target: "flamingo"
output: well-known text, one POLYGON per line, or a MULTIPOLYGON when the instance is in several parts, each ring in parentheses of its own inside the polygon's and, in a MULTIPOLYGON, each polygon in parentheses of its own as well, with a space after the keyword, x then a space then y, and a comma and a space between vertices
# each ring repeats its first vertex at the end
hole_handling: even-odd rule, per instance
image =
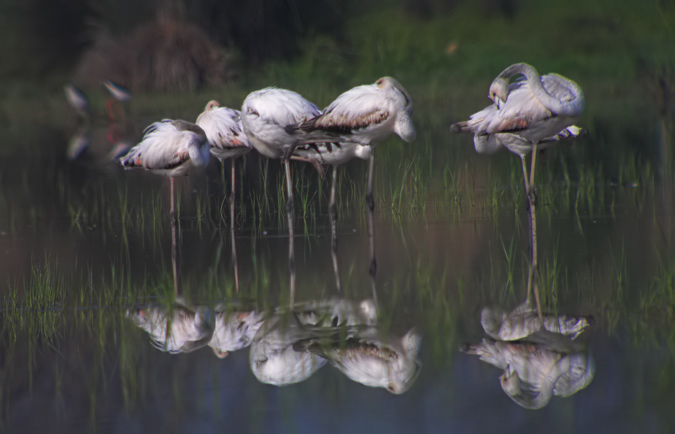
POLYGON ((234 232, 235 222, 236 166, 235 158, 249 152, 251 148, 247 137, 243 130, 240 112, 226 107, 221 107, 219 101, 211 100, 206 105, 203 113, 198 116, 196 124, 203 129, 210 144, 210 153, 222 163, 227 159, 231 159, 231 184, 230 205, 231 233, 235 278, 235 285, 238 292, 239 284, 234 232))
MULTIPOLYGON (((377 266, 374 249, 374 217, 373 179, 375 150, 376 145, 394 133, 407 143, 413 142, 416 136, 412 120, 413 103, 408 93, 398 81, 391 77, 382 77, 373 84, 357 86, 343 93, 319 115, 301 123, 287 127, 288 132, 300 138, 303 143, 350 142, 360 145, 344 155, 356 156, 369 159, 367 179, 368 228, 371 259, 370 266, 373 288, 375 293, 374 278, 377 266), (369 147, 369 152, 364 151, 363 147, 369 147)), ((335 219, 335 188, 336 173, 334 168, 331 192, 331 216, 335 219)), ((333 166, 346 161, 339 157, 329 157, 327 153, 319 152, 323 158, 334 159, 333 166)), ((334 250, 338 246, 334 243, 334 250)))
POLYGON ((540 76, 535 68, 525 63, 518 63, 508 67, 496 77, 489 88, 489 98, 495 103, 470 116, 470 120, 451 125, 451 132, 469 132, 474 134, 474 144, 477 152, 491 154, 503 147, 518 155, 521 160, 526 191, 530 205, 534 203, 534 176, 536 153, 537 149, 543 149, 560 141, 574 138, 581 134, 582 130, 572 125, 579 119, 584 107, 584 96, 580 87, 573 81, 554 73, 540 76), (528 175, 525 158, 532 151, 531 167, 528 175), (525 80, 510 83, 510 79, 517 76, 524 76, 525 80))
POLYGON ((171 192, 171 216, 175 215, 174 194, 174 178, 185 174, 192 166, 199 167, 205 167, 209 161, 209 143, 203 129, 196 124, 183 120, 174 120, 166 119, 160 122, 155 122, 145 129, 142 141, 134 147, 123 157, 118 161, 127 169, 139 167, 170 178, 171 192))
MULTIPOLYGON (((367 199, 370 209, 374 208, 374 203, 372 190, 375 150, 376 145, 394 133, 407 143, 413 142, 416 136, 412 120, 413 103, 408 93, 398 81, 391 77, 384 77, 377 80, 374 84, 357 86, 343 93, 319 115, 299 124, 290 126, 286 129, 305 143, 344 142, 353 142, 362 146, 368 146, 370 150, 367 156, 364 150, 357 148, 345 153, 340 157, 334 157, 333 166, 347 161, 346 155, 356 156, 369 159, 367 190, 367 199)), ((322 157, 331 159, 326 153, 321 153, 322 157)))
POLYGON ((199 115, 196 121, 196 125, 200 126, 204 131, 210 146, 210 154, 222 162, 230 157, 232 166, 232 172, 231 201, 234 200, 235 190, 235 158, 249 152, 251 148, 247 137, 244 132, 241 120, 240 112, 226 107, 221 107, 219 102, 215 100, 211 100, 206 105, 203 113, 199 115))
POLYGON ((293 304, 295 291, 294 237, 293 216, 293 199, 292 184, 289 160, 294 150, 300 143, 298 137, 286 131, 288 126, 301 123, 320 114, 318 107, 305 99, 297 93, 289 90, 271 87, 250 93, 244 100, 241 112, 241 118, 244 131, 250 143, 259 153, 268 158, 282 159, 284 167, 287 192, 287 200, 286 207, 289 230, 289 258, 291 305, 293 304))
POLYGON ((305 99, 297 93, 289 90, 270 87, 250 93, 242 104, 241 117, 243 127, 250 144, 261 154, 268 158, 282 159, 284 164, 287 187, 287 211, 293 210, 293 199, 291 177, 289 161, 294 150, 300 143, 300 139, 286 130, 288 126, 298 124, 320 115, 318 107, 305 99))
POLYGON ((124 120, 124 111, 120 110, 120 104, 128 104, 132 98, 131 92, 127 89, 118 84, 113 82, 110 79, 103 82, 104 87, 108 90, 111 95, 112 99, 107 100, 105 104, 106 108, 106 112, 110 120, 114 121, 114 111, 116 111, 118 116, 124 120))

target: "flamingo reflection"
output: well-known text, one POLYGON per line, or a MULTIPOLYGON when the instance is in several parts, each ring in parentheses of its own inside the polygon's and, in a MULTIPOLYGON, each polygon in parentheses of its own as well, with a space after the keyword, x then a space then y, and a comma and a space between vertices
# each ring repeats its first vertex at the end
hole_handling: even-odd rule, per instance
POLYGON ((421 335, 416 329, 412 329, 401 337, 391 334, 383 334, 376 326, 352 326, 350 327, 335 327, 314 331, 317 336, 297 343, 295 347, 323 357, 349 378, 354 381, 370 387, 381 387, 395 394, 401 394, 408 390, 420 373, 421 363, 418 357, 421 340, 421 335))
POLYGON ((224 358, 231 352, 240 350, 249 346, 258 331, 262 325, 264 320, 264 314, 253 310, 230 310, 225 305, 221 305, 215 308, 215 324, 212 338, 208 344, 213 350, 215 355, 220 358, 224 358))
POLYGON ((529 336, 527 340, 508 342, 484 338, 480 344, 465 344, 460 350, 466 353, 476 355, 483 361, 491 364, 505 371, 500 377, 500 383, 505 393, 515 402, 524 408, 539 409, 547 405, 553 396, 567 397, 576 393, 589 385, 595 374, 594 358, 573 341, 561 334, 552 333, 529 336))
POLYGON ((549 313, 542 313, 541 318, 532 303, 526 301, 508 313, 499 306, 482 308, 481 317, 481 324, 486 334, 495 339, 503 341, 511 341, 523 339, 541 330, 559 334, 575 339, 590 325, 594 323, 593 316, 578 316, 556 315, 549 313))
POLYGON ((175 304, 169 307, 161 306, 144 307, 127 312, 127 316, 140 328, 147 332, 150 336, 153 344, 157 349, 174 354, 193 351, 209 344, 214 333, 214 328, 209 319, 208 312, 201 309, 192 309, 186 306, 175 304))
POLYGON ((313 335, 311 330, 294 321, 287 322, 281 315, 274 315, 259 329, 250 348, 249 361, 250 368, 257 379, 263 383, 279 386, 297 383, 307 379, 326 363, 325 359, 308 351, 299 350, 295 348, 297 342, 308 339, 313 335))

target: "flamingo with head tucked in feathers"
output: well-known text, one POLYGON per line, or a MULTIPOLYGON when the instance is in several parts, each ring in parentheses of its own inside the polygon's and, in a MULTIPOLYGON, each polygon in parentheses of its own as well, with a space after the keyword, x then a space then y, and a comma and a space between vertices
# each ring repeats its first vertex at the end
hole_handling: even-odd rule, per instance
POLYGON ((209 160, 209 143, 203 129, 195 124, 187 121, 166 119, 160 122, 155 122, 145 129, 142 141, 130 150, 124 157, 120 158, 120 162, 126 169, 135 168, 142 168, 154 173, 170 177, 171 186, 171 215, 175 214, 174 195, 174 178, 185 174, 192 166, 199 167, 205 167, 209 160))
POLYGON ((334 158, 334 162, 326 164, 336 165, 346 161, 345 156, 350 155, 369 159, 367 198, 370 209, 374 208, 374 203, 372 190, 375 146, 393 133, 410 144, 416 136, 412 120, 413 103, 408 93, 398 81, 391 77, 384 77, 377 80, 374 84, 357 86, 343 93, 319 115, 299 124, 290 126, 287 130, 304 143, 350 142, 360 145, 352 148, 336 158, 324 152, 319 153, 327 162, 334 158), (369 146, 369 153, 360 147, 369 146))
POLYGON ((520 156, 528 200, 532 206, 534 199, 534 175, 536 151, 550 146, 560 141, 575 138, 582 134, 583 130, 573 125, 579 119, 584 107, 584 96, 582 90, 575 82, 557 74, 548 74, 540 76, 535 68, 525 63, 519 63, 510 66, 500 73, 490 86, 489 97, 493 104, 476 113, 467 121, 456 123, 451 126, 451 131, 473 133, 475 149, 480 153, 492 154, 503 147, 520 156), (528 174, 525 158, 532 151, 531 169, 528 174), (524 76, 525 80, 510 82, 511 77, 524 76))
POLYGON ((215 100, 211 100, 206 105, 204 111, 198 117, 195 124, 202 128, 209 142, 211 155, 217 158, 222 162, 227 159, 231 159, 232 165, 232 193, 231 200, 234 200, 235 186, 235 158, 244 154, 250 151, 251 147, 242 126, 240 112, 226 107, 221 107, 219 102, 215 100))
POLYGON ((318 107, 305 99, 297 93, 289 90, 270 87, 249 94, 243 102, 241 116, 243 127, 250 144, 262 155, 269 158, 282 159, 284 165, 287 187, 287 210, 292 210, 293 204, 293 198, 289 160, 293 152, 300 143, 300 139, 295 135, 288 132, 287 127, 301 123, 320 115, 318 107))

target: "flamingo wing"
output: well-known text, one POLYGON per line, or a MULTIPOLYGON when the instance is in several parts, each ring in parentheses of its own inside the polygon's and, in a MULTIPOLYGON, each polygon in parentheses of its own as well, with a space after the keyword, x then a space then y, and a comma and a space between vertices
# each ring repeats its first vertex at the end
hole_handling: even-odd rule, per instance
POLYGON ((150 170, 161 169, 168 169, 176 167, 190 159, 189 147, 201 142, 197 135, 190 131, 180 131, 173 125, 171 119, 151 124, 146 130, 142 141, 130 150, 128 154, 120 159, 121 164, 127 168, 140 167, 150 170))
POLYGON ((225 149, 239 147, 251 147, 243 130, 239 111, 224 107, 220 107, 203 112, 197 119, 196 124, 200 126, 204 131, 211 147, 218 149, 225 149))

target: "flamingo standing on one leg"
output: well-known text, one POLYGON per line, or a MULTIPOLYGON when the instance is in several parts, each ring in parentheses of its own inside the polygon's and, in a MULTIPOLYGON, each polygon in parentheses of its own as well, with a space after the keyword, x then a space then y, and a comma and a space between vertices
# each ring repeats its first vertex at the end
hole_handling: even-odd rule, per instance
MULTIPOLYGON (((390 135, 395 134, 408 143, 414 142, 416 135, 412 121, 413 102, 408 93, 398 81, 391 77, 384 77, 377 80, 374 84, 357 86, 343 93, 318 116, 287 128, 290 133, 296 136, 304 143, 341 142, 353 142, 370 148, 367 182, 367 200, 369 212, 369 221, 368 226, 371 255, 370 273, 373 278, 373 292, 375 292, 374 279, 376 268, 374 249, 374 213, 373 181, 375 146, 390 135)), ((335 183, 331 195, 333 204, 335 183)))
POLYGON ((285 170, 288 197, 287 208, 292 210, 293 204, 293 196, 289 160, 294 150, 300 143, 300 138, 294 134, 287 132, 289 126, 301 123, 320 115, 318 107, 295 92, 288 90, 270 87, 249 94, 242 105, 241 116, 243 127, 250 144, 262 155, 269 158, 282 159, 285 170))
POLYGON ((217 100, 210 100, 206 105, 204 112, 199 115, 196 122, 204 131, 210 145, 210 153, 223 163, 225 159, 231 159, 231 183, 230 206, 232 250, 235 276, 235 286, 238 292, 239 284, 235 239, 234 235, 235 221, 236 163, 235 158, 249 152, 251 147, 242 126, 240 111, 221 106, 217 100))
POLYGON ((374 84, 357 86, 343 93, 322 112, 322 114, 299 124, 286 128, 304 143, 343 142, 351 142, 370 147, 367 198, 370 208, 374 207, 373 192, 372 192, 375 146, 392 134, 397 134, 400 138, 409 143, 413 142, 416 136, 412 120, 413 103, 407 92, 399 82, 391 77, 384 77, 377 80, 374 84))
POLYGON ((172 260, 174 279, 174 284, 177 285, 177 220, 175 211, 174 178, 185 174, 192 166, 205 167, 209 160, 209 144, 203 129, 193 123, 182 120, 171 120, 167 119, 160 122, 155 122, 145 129, 142 141, 134 147, 123 157, 119 161, 126 169, 135 168, 142 168, 170 178, 171 202, 170 213, 172 225, 172 260))
POLYGON ((547 74, 541 77, 535 68, 525 63, 510 65, 490 85, 489 98, 495 103, 471 116, 469 121, 456 123, 451 126, 452 132, 469 132, 474 134, 474 146, 479 153, 493 153, 503 147, 516 154, 521 158, 522 167, 526 189, 530 203, 534 198, 534 174, 536 151, 552 145, 561 139, 569 139, 578 135, 578 130, 571 130, 567 137, 555 138, 579 119, 584 107, 584 98, 582 90, 575 82, 557 74, 547 74), (525 158, 532 151, 531 169, 528 175, 525 158), (526 79, 510 83, 511 78, 521 75, 526 79))
MULTIPOLYGON (((282 159, 284 165, 287 191, 287 202, 286 206, 289 228, 289 270, 295 270, 294 257, 293 197, 293 191, 289 160, 294 150, 299 144, 299 138, 287 131, 288 126, 298 124, 320 115, 318 107, 295 92, 288 90, 271 87, 250 93, 243 102, 241 113, 243 127, 250 144, 261 154, 269 158, 282 159)), ((290 281, 291 305, 293 305, 295 289, 295 275, 291 272, 290 281)))
MULTIPOLYGON (((500 73, 490 86, 489 98, 495 103, 470 116, 470 120, 454 124, 449 128, 454 132, 469 132, 474 134, 474 147, 480 153, 491 154, 504 147, 520 157, 529 208, 532 254, 532 265, 529 279, 536 282, 537 264, 537 254, 534 179, 536 155, 538 149, 543 149, 561 141, 572 139, 583 134, 583 130, 573 125, 579 118, 584 108, 584 98, 582 90, 575 82, 557 74, 547 74, 541 77, 535 68, 525 63, 518 63, 510 66, 500 73), (530 151, 532 154, 529 175, 525 159, 530 151), (510 83, 510 79, 521 74, 526 79, 510 83)), ((535 291, 538 309, 541 313, 537 290, 535 291)))
POLYGON ((222 163, 227 159, 231 159, 232 167, 232 178, 231 195, 230 199, 233 203, 235 192, 235 158, 244 154, 250 151, 251 147, 242 126, 240 112, 226 107, 221 107, 218 101, 212 100, 207 103, 203 113, 201 113, 198 117, 195 123, 203 129, 210 144, 210 153, 222 163))

